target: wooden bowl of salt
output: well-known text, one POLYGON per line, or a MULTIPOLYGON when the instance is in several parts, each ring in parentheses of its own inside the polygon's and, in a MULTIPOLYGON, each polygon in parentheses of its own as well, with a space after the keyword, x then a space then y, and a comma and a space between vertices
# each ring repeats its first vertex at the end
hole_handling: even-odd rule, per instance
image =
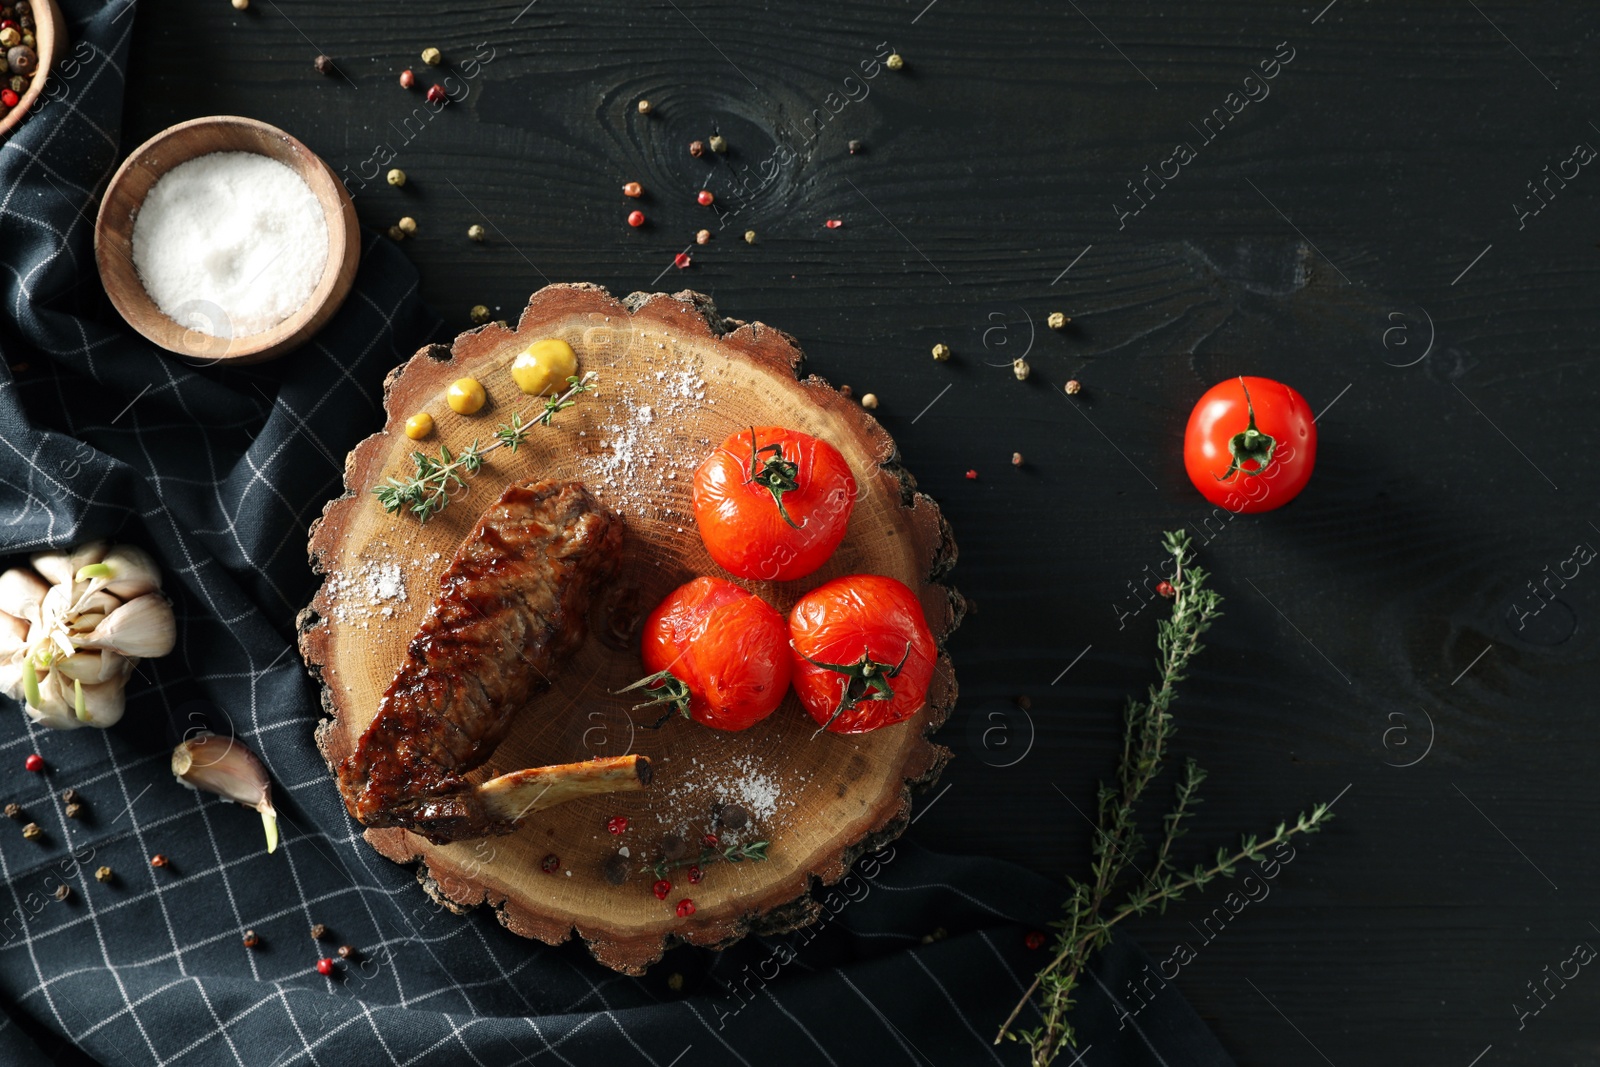
POLYGON ((95 227, 95 254, 100 277, 113 306, 138 333, 168 351, 213 364, 254 364, 286 354, 312 337, 337 310, 349 293, 358 265, 361 238, 353 203, 331 169, 299 140, 264 122, 237 116, 211 116, 171 126, 135 149, 115 172, 102 199, 95 227))

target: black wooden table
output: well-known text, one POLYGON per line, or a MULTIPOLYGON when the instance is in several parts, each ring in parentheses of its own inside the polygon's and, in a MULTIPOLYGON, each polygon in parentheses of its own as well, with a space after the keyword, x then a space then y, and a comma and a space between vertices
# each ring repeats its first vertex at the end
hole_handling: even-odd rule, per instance
POLYGON ((1580 941, 1600 944, 1594 730, 1600 568, 1593 404, 1600 373, 1588 352, 1600 266, 1590 161, 1600 140, 1593 56, 1600 13, 1583 5, 1417 2, 976 4, 959 0, 790 5, 255 0, 247 13, 211 0, 139 7, 124 145, 200 113, 245 113, 290 129, 350 180, 362 222, 381 229, 410 214, 425 297, 462 329, 476 303, 508 318, 545 281, 595 281, 615 291, 692 288, 711 294, 724 314, 775 324, 799 337, 818 373, 880 397, 878 413, 954 526, 962 552, 956 580, 976 608, 953 642, 963 701, 942 737, 958 754, 912 833, 933 848, 993 853, 1057 875, 1086 869, 1094 783, 1114 767, 1121 700, 1150 680, 1156 607, 1147 604, 1162 529, 1190 527, 1228 605, 1180 702, 1177 747, 1213 772, 1190 845, 1200 853, 1335 796, 1337 820, 1298 850, 1259 902, 1209 923, 1226 890, 1214 889, 1133 930, 1159 960, 1186 942, 1196 955, 1176 981, 1244 1064, 1589 1063, 1600 1061, 1600 976, 1549 981, 1580 941), (1214 518, 1183 475, 1180 436, 1191 404, 1208 385, 1240 372, 1290 381, 1319 412, 1320 468, 1301 499, 1275 514, 1214 518), (454 99, 434 114, 395 80, 406 65, 446 84, 454 99), (716 132, 728 150, 693 159, 688 144, 716 132), (441 47, 447 66, 423 71, 419 52, 441 47), (1072 315, 1070 331, 1046 329, 1051 311, 1072 315), (1009 361, 1025 354, 1033 376, 1016 381, 1009 361), (403 190, 384 183, 390 165, 409 174, 403 190))

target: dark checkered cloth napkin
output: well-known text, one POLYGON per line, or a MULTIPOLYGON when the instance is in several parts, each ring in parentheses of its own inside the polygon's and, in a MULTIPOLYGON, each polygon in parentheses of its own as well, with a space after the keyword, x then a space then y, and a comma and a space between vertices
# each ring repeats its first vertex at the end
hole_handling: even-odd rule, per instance
MULTIPOLYGON (((133 5, 68 2, 75 56, 50 101, 0 148, 0 431, 0 550, 10 563, 30 552, 106 536, 143 545, 159 558, 180 625, 176 652, 141 665, 129 684, 127 715, 114 729, 53 732, 32 726, 11 701, 0 699, 0 803, 16 802, 44 834, 25 841, 20 822, 0 821, 0 1062, 225 1065, 617 1064, 1020 1063, 1021 1048, 989 1042, 1044 952, 1025 949, 1024 934, 1056 915, 1060 886, 995 860, 938 856, 903 842, 863 863, 845 893, 827 894, 820 926, 715 952, 680 948, 637 981, 596 966, 578 944, 553 948, 514 937, 484 911, 460 917, 431 905, 409 871, 375 855, 346 814, 312 738, 319 703, 293 646, 293 618, 315 589, 304 551, 308 524, 341 488, 343 456, 381 421, 381 378, 436 333, 438 322, 417 299, 416 272, 391 243, 368 235, 354 292, 315 341, 285 359, 243 370, 194 369, 133 335, 106 302, 93 262, 91 224, 104 183, 120 157, 118 130, 133 5), (284 841, 268 856, 255 814, 175 785, 167 765, 174 742, 197 725, 238 736, 264 759, 274 782, 284 841), (360 949, 336 979, 316 975, 314 961, 340 942, 360 949), (68 820, 58 794, 67 786, 81 794, 87 815, 68 820), (33 751, 49 762, 43 775, 22 769, 33 751), (315 922, 330 928, 320 947, 307 934, 315 922), (247 927, 262 939, 254 951, 240 942, 247 927), (105 885, 92 875, 103 864, 116 873, 105 885)), ((1104 990, 1125 988, 1148 960, 1128 943, 1107 952, 1082 994, 1084 1065, 1230 1063, 1175 989, 1165 989, 1126 1026, 1104 990)))

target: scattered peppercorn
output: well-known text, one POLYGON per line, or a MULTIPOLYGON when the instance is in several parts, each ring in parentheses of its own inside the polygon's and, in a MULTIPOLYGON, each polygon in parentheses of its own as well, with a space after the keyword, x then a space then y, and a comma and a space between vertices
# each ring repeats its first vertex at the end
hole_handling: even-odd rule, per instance
POLYGON ((1012 367, 1014 375, 1018 381, 1026 380, 1029 377, 1031 370, 1030 366, 1025 359, 1019 358, 1013 361, 1012 367))
POLYGON ((863 143, 858 139, 853 139, 848 142, 848 148, 849 154, 854 155, 860 153, 863 149, 863 143))
POLYGON ((14 47, 22 43, 22 34, 14 27, 7 27, 0 30, 0 45, 9 48, 14 47))
POLYGON ((96 880, 102 883, 108 883, 112 881, 114 877, 114 873, 112 868, 108 866, 101 866, 95 870, 95 875, 96 880))
POLYGON ((638 228, 644 225, 646 220, 644 213, 636 209, 630 212, 627 217, 627 222, 630 227, 638 228))
POLYGON ((30 840, 36 839, 42 835, 42 830, 36 823, 30 822, 23 827, 22 832, 25 839, 30 840))
POLYGON ((607 831, 613 835, 620 835, 626 831, 628 824, 628 819, 624 816, 616 815, 607 819, 606 824, 607 831))
POLYGON ((18 92, 10 88, 0 90, 0 103, 8 108, 15 107, 18 103, 20 99, 18 92))
POLYGON ((485 305, 474 305, 470 310, 469 315, 472 322, 476 324, 483 324, 488 322, 491 316, 491 310, 485 305))
POLYGON ((714 196, 709 190, 703 189, 697 193, 696 198, 697 202, 703 206, 710 206, 714 201, 714 196))
POLYGON ((441 85, 436 84, 429 87, 425 95, 425 99, 430 103, 441 103, 447 100, 447 94, 441 85))
POLYGON ((641 184, 636 181, 626 182, 622 189, 623 194, 630 198, 640 198, 643 194, 643 189, 641 184))
POLYGON ((695 236, 695 242, 699 245, 705 245, 711 240, 712 236, 711 232, 707 229, 700 229, 695 236))
POLYGON ((555 873, 560 868, 560 861, 558 856, 552 853, 545 856, 542 860, 540 866, 542 871, 549 874, 555 873))
POLYGON ((969 480, 977 480, 979 476, 977 471, 974 469, 969 469, 964 476, 969 480))
POLYGON ((151 858, 150 863, 153 868, 166 868, 169 864, 169 860, 162 854, 156 854, 151 858))
POLYGON ((603 874, 607 882, 612 885, 621 885, 626 881, 630 872, 631 864, 629 858, 619 853, 611 856, 607 859, 602 868, 603 874))
POLYGON ((1047 321, 1048 327, 1055 330, 1059 330, 1064 329, 1067 324, 1071 322, 1071 319, 1060 312, 1054 312, 1049 314, 1047 321))
POLYGON ((838 388, 838 390, 843 397, 847 399, 851 398, 853 395, 853 390, 851 386, 847 384, 841 384, 838 388))
POLYGON ((698 865, 691 865, 687 871, 687 879, 692 884, 699 884, 703 878, 703 873, 698 865))
POLYGON ((321 940, 327 935, 327 929, 324 924, 316 923, 310 929, 310 936, 315 940, 321 940))
POLYGON ((400 218, 396 225, 405 235, 410 236, 415 235, 419 226, 413 217, 407 216, 400 218))
POLYGON ((703 157, 705 152, 705 145, 703 141, 699 140, 692 140, 689 146, 689 152, 692 157, 697 158, 703 157))
POLYGON ((399 75, 399 83, 403 89, 410 89, 414 87, 415 83, 415 77, 414 73, 409 67, 401 71, 399 75))
POLYGON ((641 98, 637 104, 637 110, 639 114, 644 115, 650 114, 652 110, 652 103, 647 99, 641 98))
POLYGON ((720 841, 716 834, 707 832, 702 838, 702 843, 705 847, 714 849, 720 847, 720 841))
POLYGON ((8 66, 13 73, 21 75, 30 75, 35 72, 37 65, 37 56, 34 50, 30 45, 22 44, 8 50, 5 57, 8 66))
POLYGON ((81 814, 83 810, 83 805, 79 803, 70 803, 65 805, 64 810, 64 814, 70 818, 78 818, 81 814))
POLYGON ((1168 580, 1161 580, 1156 587, 1156 591, 1160 596, 1170 599, 1175 597, 1176 593, 1174 586, 1168 580))
POLYGON ((74 788, 69 787, 61 792, 61 800, 65 803, 75 803, 78 799, 78 795, 74 788))
POLYGON ((731 803, 723 806, 719 813, 719 818, 722 824, 732 830, 740 830, 750 822, 748 811, 740 805, 731 803))
POLYGON ((747 230, 744 235, 744 239, 747 244, 754 244, 757 236, 756 231, 752 230, 747 230))
POLYGON ((314 67, 316 71, 322 74, 327 75, 334 73, 335 67, 334 62, 330 56, 323 54, 314 58, 314 67))
POLYGON ((231 0, 233 8, 240 11, 247 10, 249 6, 249 0, 231 0))
POLYGON ((330 976, 334 973, 335 965, 332 959, 328 958, 319 958, 315 966, 317 973, 323 976, 330 976))
POLYGON ((8 818, 17 819, 21 816, 22 810, 18 804, 13 802, 5 804, 4 813, 8 818))
POLYGON ((1030 931, 1025 935, 1024 942, 1025 946, 1030 950, 1037 950, 1043 947, 1046 941, 1046 937, 1044 933, 1039 931, 1030 931))
POLYGON ((427 47, 421 52, 420 57, 425 64, 432 66, 438 66, 442 61, 442 52, 436 47, 427 47))
POLYGON ((665 900, 666 896, 670 893, 672 887, 672 883, 665 879, 661 879, 652 884, 652 892, 658 900, 665 900))
POLYGON ((1032 704, 1031 697, 1025 694, 1015 697, 1015 702, 1020 709, 1026 711, 1031 710, 1032 704))
POLYGON ((397 225, 393 225, 388 228, 387 233, 390 238, 397 242, 403 241, 406 237, 406 233, 397 225))
POLYGON ((675 909, 676 915, 681 918, 685 918, 693 915, 696 911, 696 907, 692 900, 688 898, 684 898, 678 902, 675 909))
POLYGON ((684 986, 684 976, 680 973, 675 972, 669 976, 667 982, 668 988, 674 992, 680 992, 684 986))
POLYGON ((397 188, 402 187, 406 184, 407 177, 404 171, 398 168, 393 168, 388 171, 386 177, 387 183, 393 187, 397 188))
POLYGON ((711 150, 716 153, 725 153, 727 149, 726 139, 719 134, 715 134, 710 138, 708 143, 711 150))
POLYGON ((481 242, 485 240, 486 234, 485 228, 480 224, 473 224, 468 227, 467 234, 470 240, 481 242))
POLYGON ((932 358, 936 361, 942 362, 947 361, 951 358, 951 350, 949 346, 940 342, 932 347, 932 358))
POLYGON ((1081 392, 1082 387, 1080 382, 1075 379, 1071 379, 1064 385, 1064 390, 1067 395, 1076 395, 1081 392))
POLYGON ((834 229, 842 227, 843 223, 841 219, 829 219, 824 222, 825 228, 834 229))
POLYGON ((1011 459, 1012 465, 1018 467, 1022 466, 1024 463, 1024 458, 1020 452, 1014 452, 1011 459))
POLYGON ((886 58, 885 65, 890 71, 900 71, 904 66, 904 58, 898 53, 893 53, 886 58))
POLYGON ((661 847, 663 858, 669 861, 680 859, 687 855, 688 849, 688 844, 681 836, 674 834, 669 834, 663 837, 661 847))
POLYGON ((861 398, 861 405, 865 408, 870 410, 875 409, 879 406, 879 401, 875 394, 871 393, 866 393, 861 398))
POLYGON ((243 934, 242 941, 244 947, 254 949, 260 944, 260 938, 254 930, 248 930, 243 934))
POLYGON ((53 894, 56 900, 64 902, 70 897, 72 891, 70 886, 64 882, 55 889, 53 894))
POLYGON ((38 773, 44 770, 45 766, 45 762, 41 756, 36 753, 28 755, 25 760, 25 769, 30 772, 38 773))
POLYGON ((692 264, 692 257, 686 252, 675 253, 673 265, 679 269, 685 269, 692 264))
POLYGON ((346 944, 340 946, 337 950, 338 956, 342 959, 349 959, 356 955, 356 951, 353 946, 346 944))

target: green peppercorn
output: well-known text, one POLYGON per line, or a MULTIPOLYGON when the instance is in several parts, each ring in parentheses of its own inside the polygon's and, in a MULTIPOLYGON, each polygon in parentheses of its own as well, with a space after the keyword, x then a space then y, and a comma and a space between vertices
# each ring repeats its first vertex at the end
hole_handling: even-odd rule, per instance
POLYGON ((1047 326, 1054 330, 1063 330, 1067 324, 1071 322, 1071 319, 1060 312, 1051 312, 1047 319, 1047 326))
POLYGON ((483 324, 488 322, 491 316, 491 311, 487 306, 479 304, 472 307, 470 311, 470 317, 472 322, 476 324, 483 324))
POLYGON ((442 52, 436 47, 427 47, 421 53, 421 58, 424 63, 431 66, 438 66, 442 61, 442 52))
POLYGON ((393 168, 387 172, 386 179, 389 185, 397 188, 402 187, 406 184, 407 177, 404 171, 398 168, 393 168))
POLYGON ((724 137, 719 134, 714 134, 709 139, 708 145, 713 152, 718 153, 725 153, 727 150, 727 143, 724 137))
POLYGON ((756 231, 752 230, 747 230, 744 235, 744 239, 747 244, 754 244, 756 241, 756 231))
POLYGON ((467 236, 474 241, 481 242, 485 240, 486 236, 485 228, 480 224, 473 224, 468 227, 467 236))
POLYGON ((107 866, 100 866, 95 872, 95 876, 96 880, 102 883, 109 883, 114 877, 114 873, 111 867, 107 866))
POLYGON ((30 822, 23 827, 22 832, 25 839, 32 840, 36 839, 41 836, 43 832, 41 828, 35 823, 30 822))
POLYGON ((947 361, 951 358, 951 350, 948 345, 941 343, 933 345, 932 352, 932 358, 936 361, 942 362, 947 361))
POLYGON ((886 58, 885 63, 886 67, 892 71, 898 71, 902 69, 904 65, 904 58, 898 53, 894 53, 886 58))

